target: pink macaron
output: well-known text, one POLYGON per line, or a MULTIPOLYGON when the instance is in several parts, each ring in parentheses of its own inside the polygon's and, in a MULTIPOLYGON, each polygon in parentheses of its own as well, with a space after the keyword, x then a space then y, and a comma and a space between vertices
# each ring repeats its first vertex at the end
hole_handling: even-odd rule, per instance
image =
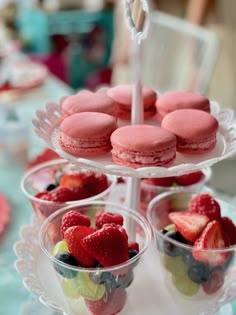
POLYGON ((65 98, 62 103, 62 109, 63 111, 67 116, 82 112, 98 112, 105 113, 111 115, 115 117, 117 116, 117 106, 115 102, 105 93, 96 93, 86 90, 81 90, 81 91, 74 95, 65 98))
POLYGON ((162 127, 171 132, 175 134, 177 138, 177 151, 185 153, 196 154, 201 154, 206 153, 214 149, 216 145, 216 137, 218 129, 218 122, 213 115, 203 111, 194 109, 181 109, 172 112, 168 114, 163 118, 162 123, 162 127))
MULTIPOLYGON (((118 118, 125 120, 130 120, 131 118, 132 103, 133 87, 131 84, 127 84, 123 85, 118 85, 107 90, 107 95, 113 99, 116 103, 118 107, 118 118)), ((142 90, 143 99, 144 113, 144 118, 149 118, 155 115, 156 113, 156 109, 155 104, 157 97, 157 96, 156 92, 152 89, 148 87, 143 87, 142 90)))
POLYGON ((168 166, 174 161, 176 154, 176 137, 170 132, 160 127, 148 125, 130 125, 128 126, 120 127, 113 132, 111 136, 112 150, 112 157, 114 162, 118 164, 134 168, 153 166, 168 166))
POLYGON ((113 131, 117 128, 116 119, 115 117, 103 113, 91 112, 85 112, 72 115, 65 118, 60 125, 60 129, 59 142, 63 150, 68 153, 75 156, 82 156, 108 153, 111 149, 110 137, 113 131))
POLYGON ((178 91, 172 91, 174 92, 169 92, 164 94, 160 96, 159 97, 156 102, 157 114, 157 118, 160 122, 165 116, 165 115, 173 111, 181 109, 193 109, 202 110, 207 112, 210 113, 210 103, 208 98, 196 92, 178 91))

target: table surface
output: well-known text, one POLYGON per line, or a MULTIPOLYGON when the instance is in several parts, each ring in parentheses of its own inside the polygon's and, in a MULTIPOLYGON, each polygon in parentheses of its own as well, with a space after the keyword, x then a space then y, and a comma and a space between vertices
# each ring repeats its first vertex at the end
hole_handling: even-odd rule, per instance
MULTIPOLYGON (((55 315, 58 313, 51 310, 40 304, 33 294, 25 289, 22 282, 22 278, 17 272, 14 266, 16 258, 13 248, 14 243, 20 239, 19 232, 21 226, 30 223, 33 213, 30 203, 20 190, 20 182, 24 169, 16 165, 12 165, 7 167, 0 166, 0 192, 3 192, 9 200, 11 208, 10 218, 10 222, 5 232, 0 240, 0 315, 55 315)), ((17 112, 29 129, 30 141, 30 155, 34 156, 45 146, 44 142, 35 135, 31 121, 35 114, 36 109, 43 108, 48 101, 53 101, 57 102, 62 96, 72 94, 73 90, 60 81, 50 75, 42 87, 27 93, 17 104, 17 112)), ((236 300, 232 304, 234 309, 233 314, 236 314, 236 300)))

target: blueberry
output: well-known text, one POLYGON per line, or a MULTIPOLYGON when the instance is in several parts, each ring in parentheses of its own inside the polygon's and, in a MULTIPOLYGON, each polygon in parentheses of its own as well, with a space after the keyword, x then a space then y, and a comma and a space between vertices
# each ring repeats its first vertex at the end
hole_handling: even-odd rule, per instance
POLYGON ((56 188, 57 186, 54 184, 49 184, 46 188, 47 191, 50 191, 56 188))
POLYGON ((168 231, 168 230, 164 228, 164 230, 163 228, 160 232, 165 235, 168 231))
POLYGON ((210 269, 209 265, 201 262, 196 261, 189 267, 188 271, 188 275, 190 279, 194 282, 199 283, 203 283, 208 281, 210 277, 210 269))
POLYGON ((97 272, 91 273, 90 277, 91 279, 94 283, 99 285, 102 284, 108 289, 112 289, 116 288, 116 281, 115 277, 111 272, 107 271, 103 272, 99 271, 97 272))
MULTIPOLYGON (((181 247, 176 245, 171 242, 168 242, 166 239, 163 243, 163 249, 166 254, 170 256, 179 256, 181 253, 181 247)), ((182 243, 186 244, 187 242, 187 240, 177 231, 169 231, 164 235, 171 239, 179 242, 182 243)))
MULTIPOLYGON (((74 266, 79 266, 79 265, 75 257, 70 254, 71 253, 65 252, 60 252, 54 257, 63 263, 74 266)), ((66 278, 74 278, 77 274, 78 272, 74 270, 70 270, 69 268, 66 268, 54 262, 54 267, 59 274, 66 278)))
POLYGON ((229 266, 230 267, 232 265, 234 256, 234 253, 229 253, 226 259, 222 265, 221 267, 223 270, 227 270, 229 266))
POLYGON ((131 259, 136 256, 139 252, 136 250, 132 248, 130 248, 129 251, 129 259, 131 259))
POLYGON ((182 253, 181 253, 183 261, 186 265, 191 266, 195 260, 192 254, 191 250, 186 249, 182 249, 182 253))
POLYGON ((133 281, 133 271, 131 270, 129 270, 127 274, 123 276, 121 276, 116 279, 116 288, 122 288, 124 289, 130 286, 130 285, 133 281))

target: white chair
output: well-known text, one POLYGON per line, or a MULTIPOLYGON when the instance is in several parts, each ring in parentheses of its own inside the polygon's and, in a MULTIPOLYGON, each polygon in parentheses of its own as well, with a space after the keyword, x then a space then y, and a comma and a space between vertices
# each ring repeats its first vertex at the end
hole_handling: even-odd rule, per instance
POLYGON ((143 42, 142 59, 142 78, 143 84, 150 86, 159 92, 162 93, 172 90, 188 90, 197 91, 204 94, 207 89, 209 81, 211 77, 217 57, 219 46, 218 39, 214 33, 180 18, 156 11, 150 13, 150 25, 146 40, 143 42))

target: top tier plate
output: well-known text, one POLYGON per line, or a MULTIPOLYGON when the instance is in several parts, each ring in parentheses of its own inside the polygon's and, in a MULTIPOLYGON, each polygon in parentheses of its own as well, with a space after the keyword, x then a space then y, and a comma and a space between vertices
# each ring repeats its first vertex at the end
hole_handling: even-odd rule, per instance
MULTIPOLYGON (((211 114, 219 121, 219 129, 217 135, 217 144, 214 150, 209 153, 197 156, 177 153, 176 158, 172 166, 168 167, 146 167, 135 169, 118 165, 113 162, 112 159, 111 153, 103 155, 97 157, 79 158, 65 152, 61 148, 58 140, 59 138, 59 127, 62 113, 61 104, 52 103, 48 103, 45 110, 39 110, 36 112, 37 118, 32 120, 36 134, 45 141, 50 148, 58 153, 61 157, 66 159, 73 163, 80 164, 81 167, 89 168, 98 171, 119 176, 127 176, 139 178, 146 177, 161 177, 174 176, 204 168, 212 165, 233 155, 236 151, 236 124, 234 116, 234 112, 230 109, 221 109, 217 102, 211 102, 211 114)), ((158 124, 157 120, 146 120, 146 124, 158 124)), ((124 125, 125 121, 118 121, 119 126, 124 125)))

